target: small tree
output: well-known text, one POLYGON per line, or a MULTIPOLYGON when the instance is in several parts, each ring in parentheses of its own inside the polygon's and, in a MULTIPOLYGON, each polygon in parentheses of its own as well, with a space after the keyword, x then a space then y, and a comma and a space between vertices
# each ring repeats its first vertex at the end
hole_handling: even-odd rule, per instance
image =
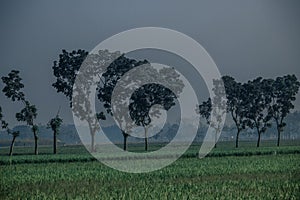
POLYGON ((59 134, 59 130, 61 125, 63 122, 63 121, 59 116, 59 111, 56 116, 49 121, 47 125, 47 128, 51 128, 53 132, 53 154, 56 154, 57 152, 57 135, 59 134))
POLYGON ((24 108, 20 111, 22 112, 16 114, 16 117, 18 121, 23 121, 27 123, 27 125, 31 126, 32 131, 34 136, 35 146, 35 153, 37 156, 38 152, 38 127, 35 123, 34 125, 34 120, 37 116, 37 110, 35 106, 36 105, 31 105, 30 102, 25 99, 24 93, 20 90, 25 87, 24 86, 21 81, 23 81, 22 80, 19 75, 19 71, 15 70, 12 70, 8 75, 7 77, 2 77, 2 80, 5 85, 5 86, 2 91, 3 91, 5 95, 13 101, 20 101, 24 104, 24 108))
POLYGON ((278 137, 277 142, 277 146, 281 145, 280 144, 280 141, 281 133, 286 125, 287 124, 283 121, 286 117, 294 107, 293 103, 296 99, 296 96, 298 92, 300 85, 300 83, 295 75, 288 75, 281 77, 277 77, 269 91, 270 95, 272 99, 269 107, 269 111, 268 111, 271 117, 275 120, 277 131, 278 137))
POLYGON ((1 105, 0 108, 0 121, 1 127, 0 125, 1 129, 6 129, 8 125, 3 118, 2 109, 1 105))
POLYGON ((18 131, 12 131, 11 129, 7 128, 7 130, 8 134, 12 135, 13 138, 10 146, 9 156, 12 156, 13 155, 13 151, 16 138, 20 135, 20 132, 18 131))
POLYGON ((16 117, 18 121, 26 122, 27 124, 27 125, 31 126, 31 130, 32 130, 34 136, 35 146, 35 155, 39 154, 38 153, 38 138, 39 140, 38 133, 38 127, 35 123, 34 125, 34 120, 37 116, 37 110, 35 106, 36 105, 31 105, 28 101, 24 101, 25 105, 25 108, 22 109, 21 112, 16 114, 16 117))
POLYGON ((13 155, 13 151, 16 138, 20 135, 20 132, 18 131, 12 131, 12 130, 8 128, 8 124, 3 118, 2 109, 0 106, 0 117, 1 127, 2 129, 6 129, 7 133, 13 137, 12 140, 10 147, 9 156, 12 156, 13 155))

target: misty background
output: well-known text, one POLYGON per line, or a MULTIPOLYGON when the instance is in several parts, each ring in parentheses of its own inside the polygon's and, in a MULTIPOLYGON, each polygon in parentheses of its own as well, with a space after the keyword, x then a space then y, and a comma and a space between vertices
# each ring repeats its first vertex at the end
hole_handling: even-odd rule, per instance
MULTIPOLYGON (((148 26, 169 28, 179 31, 193 38, 205 48, 217 65, 222 75, 229 75, 242 82, 261 76, 267 78, 273 78, 287 74, 295 74, 300 80, 300 20, 300 1, 259 0, 247 1, 232 0, 222 1, 157 1, 67 1, 24 1, 8 0, 0 2, 0 77, 7 75, 11 69, 20 70, 20 75, 23 79, 25 95, 38 109, 37 123, 46 124, 50 118, 55 116, 60 105, 61 107, 61 116, 66 124, 73 123, 72 115, 67 98, 62 94, 57 94, 55 89, 51 85, 55 81, 52 70, 53 61, 57 60, 62 49, 69 51, 80 48, 89 51, 106 38, 118 33, 129 29, 148 26)), ((183 65, 184 61, 175 58, 171 55, 150 52, 146 51, 130 55, 137 58, 147 58, 151 62, 158 61, 177 66, 183 65)), ((20 111, 22 104, 8 100, 1 91, 0 101, 6 119, 12 125, 18 125, 14 117, 16 112, 20 111)), ((199 78, 199 93, 203 95, 202 100, 207 99, 207 91, 199 78)), ((295 103, 296 109, 300 110, 300 94, 295 103)), ((0 82, 0 88, 2 91, 4 85, 0 82)), ((193 81, 198 81, 194 76, 193 81)))

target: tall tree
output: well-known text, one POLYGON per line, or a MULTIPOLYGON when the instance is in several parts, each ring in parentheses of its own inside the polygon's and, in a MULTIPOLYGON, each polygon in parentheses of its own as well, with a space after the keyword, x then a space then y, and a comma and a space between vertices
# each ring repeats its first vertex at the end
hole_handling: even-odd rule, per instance
POLYGON ((76 51, 68 52, 66 50, 62 50, 62 54, 59 55, 59 60, 54 62, 53 69, 53 73, 56 78, 56 82, 52 86, 56 89, 58 93, 62 93, 68 98, 70 102, 70 106, 73 112, 79 119, 87 122, 88 124, 91 137, 91 151, 95 153, 95 142, 94 138, 96 133, 99 128, 98 121, 94 119, 100 119, 104 120, 103 113, 99 113, 94 116, 93 117, 91 105, 87 98, 91 93, 91 91, 96 83, 95 82, 94 77, 100 74, 102 69, 101 66, 109 61, 114 54, 107 51, 99 51, 98 54, 89 54, 85 51, 80 49, 76 51), (81 84, 81 86, 76 87, 75 83, 76 76, 81 84), (80 66, 84 68, 83 70, 80 70, 80 66))
POLYGON ((59 110, 57 114, 57 115, 48 122, 47 127, 47 128, 51 128, 53 132, 53 154, 56 154, 57 152, 57 135, 59 134, 59 130, 61 125, 63 122, 62 118, 59 117, 59 110))
POLYGON ((200 116, 201 116, 206 119, 207 124, 209 124, 215 131, 215 149, 217 146, 217 142, 218 136, 221 132, 221 124, 223 120, 222 120, 224 116, 226 113, 226 108, 227 100, 223 97, 225 97, 225 90, 224 85, 222 80, 213 80, 213 84, 214 86, 212 90, 213 90, 214 94, 212 99, 210 98, 209 97, 207 101, 205 101, 196 108, 196 112, 200 114, 200 116))
POLYGON ((247 92, 247 98, 243 99, 245 100, 245 108, 243 112, 243 114, 247 119, 247 126, 248 126, 253 129, 254 127, 257 131, 258 137, 257 143, 257 147, 259 147, 260 146, 261 134, 265 132, 267 128, 271 126, 270 119, 271 121, 271 117, 268 111, 269 106, 271 102, 270 90, 272 90, 273 79, 263 79, 260 77, 257 78, 244 84, 245 89, 247 92))
POLYGON ((277 132, 278 136, 277 137, 277 146, 281 145, 280 144, 280 141, 281 133, 286 125, 287 124, 283 121, 286 117, 294 107, 293 103, 296 99, 296 96, 298 92, 300 85, 300 83, 295 75, 288 75, 281 77, 277 77, 273 83, 272 89, 271 87, 269 91, 269 92, 272 99, 269 108, 269 113, 274 120, 276 124, 277 132))
MULTIPOLYGON (((120 55, 115 61, 110 64, 105 73, 103 73, 101 78, 97 89, 99 94, 97 95, 99 100, 103 105, 105 109, 108 114, 113 115, 112 108, 112 104, 111 100, 113 91, 117 84, 123 75, 132 69, 136 67, 144 64, 148 64, 149 62, 145 60, 143 61, 137 61, 133 59, 126 58, 124 55, 120 55)), ((126 118, 126 116, 120 115, 113 116, 119 125, 125 124, 122 129, 122 133, 124 140, 123 146, 123 150, 126 151, 127 149, 127 139, 130 135, 129 131, 132 126, 126 118)), ((118 113, 124 113, 127 111, 120 110, 121 108, 120 104, 124 103, 121 98, 114 106, 118 113)))
POLYGON ((235 81, 235 79, 229 76, 223 76, 222 79, 223 80, 226 93, 227 101, 227 111, 231 116, 234 122, 237 129, 235 145, 237 149, 239 145, 239 138, 240 132, 246 128, 246 126, 247 120, 243 114, 245 108, 244 103, 244 98, 247 98, 247 93, 244 88, 242 84, 235 81))
POLYGON ((5 95, 13 101, 20 101, 23 103, 24 107, 21 111, 21 112, 16 114, 16 117, 18 121, 23 121, 27 123, 27 125, 31 126, 32 131, 34 136, 35 146, 35 153, 37 156, 38 152, 38 126, 34 123, 34 119, 36 119, 37 115, 37 110, 35 106, 36 105, 31 105, 30 102, 25 99, 25 94, 21 91, 24 87, 21 77, 19 75, 19 71, 15 70, 12 70, 8 75, 7 77, 2 77, 2 80, 5 85, 5 86, 2 91, 3 91, 5 95))
MULTIPOLYGON (((133 94, 131 98, 131 102, 129 106, 130 116, 134 120, 136 125, 144 127, 145 150, 148 151, 148 129, 151 122, 151 118, 160 116, 161 114, 158 109, 150 113, 150 109, 155 105, 162 105, 167 112, 171 107, 175 105, 176 94, 175 94, 169 89, 161 85, 157 84, 145 84, 135 92, 133 94)), ((178 93, 182 91, 183 87, 178 89, 178 93)), ((179 81, 178 79, 174 81, 179 81)))
MULTIPOLYGON (((83 105, 78 102, 86 103, 87 102, 79 99, 84 99, 81 97, 86 95, 84 92, 84 88, 76 88, 77 95, 73 98, 78 99, 75 105, 72 104, 73 87, 76 77, 79 72, 81 66, 88 55, 86 51, 80 49, 78 50, 74 50, 68 53, 66 50, 62 50, 62 52, 59 56, 59 60, 54 62, 53 68, 53 73, 56 78, 56 82, 51 85, 56 89, 58 93, 62 93, 68 98, 70 102, 70 106, 75 115, 88 122, 89 122, 89 115, 85 115, 92 109, 87 105, 83 105)), ((92 153, 94 150, 94 140, 92 137, 92 142, 91 149, 92 153)), ((89 126, 90 132, 93 138, 94 132, 91 126, 89 126)))

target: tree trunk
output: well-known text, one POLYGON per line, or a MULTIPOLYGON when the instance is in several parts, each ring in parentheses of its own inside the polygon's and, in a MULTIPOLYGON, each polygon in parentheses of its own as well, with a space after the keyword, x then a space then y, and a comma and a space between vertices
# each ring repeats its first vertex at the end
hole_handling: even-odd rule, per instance
POLYGON ((148 151, 148 138, 147 133, 148 129, 145 127, 144 126, 145 134, 145 139, 144 137, 145 141, 145 151, 148 151))
POLYGON ((261 132, 259 130, 258 134, 258 138, 257 145, 258 148, 260 146, 261 132))
POLYGON ((123 146, 123 150, 126 151, 127 151, 127 140, 128 134, 126 134, 123 130, 122 134, 123 132, 124 141, 123 146))
POLYGON ((54 135, 53 144, 53 154, 56 154, 57 152, 57 135, 56 131, 54 131, 54 135))
POLYGON ((238 129, 236 137, 236 146, 235 144, 236 148, 238 148, 239 142, 239 138, 240 130, 238 129))
POLYGON ((10 149, 9 156, 12 156, 13 152, 14 145, 16 137, 14 136, 13 135, 13 139, 11 143, 10 149))
POLYGON ((92 153, 96 152, 95 145, 95 131, 93 131, 93 128, 90 122, 89 121, 88 119, 88 124, 91 137, 91 145, 90 150, 92 153))
POLYGON ((95 133, 91 133, 91 152, 96 152, 95 145, 95 133))
POLYGON ((216 130, 215 137, 215 143, 214 148, 217 148, 217 132, 216 130))
POLYGON ((278 134, 277 145, 279 148, 280 142, 281 132, 280 128, 277 127, 278 134))
POLYGON ((35 155, 38 155, 38 137, 36 131, 34 131, 34 135, 35 145, 35 155))

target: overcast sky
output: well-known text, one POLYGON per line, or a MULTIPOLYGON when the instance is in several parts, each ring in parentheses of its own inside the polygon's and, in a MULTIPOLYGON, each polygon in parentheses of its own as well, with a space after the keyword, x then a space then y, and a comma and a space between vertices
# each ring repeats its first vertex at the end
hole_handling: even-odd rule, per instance
MULTIPOLYGON (((57 59, 62 49, 71 50, 81 48, 89 51, 95 47, 98 43, 111 36, 125 30, 140 27, 150 26, 170 28, 181 32, 191 37, 200 43, 208 52, 216 63, 221 73, 230 75, 243 82, 260 76, 273 78, 287 74, 294 74, 300 79, 300 1, 259 0, 245 1, 238 0, 216 1, 209 0, 205 1, 177 1, 173 0, 165 1, 143 1, 139 0, 133 1, 59 1, 26 1, 2 0, 0 4, 0 76, 6 75, 12 69, 19 69, 25 85, 25 92, 28 98, 39 110, 37 122, 44 123, 57 113, 58 106, 62 106, 61 114, 66 123, 72 123, 72 117, 67 99, 61 94, 57 94, 51 84, 55 81, 52 72, 53 61, 57 59)), ((3 108, 5 115, 11 123, 16 123, 13 119, 15 114, 22 106, 17 103, 11 103, 1 92, 0 97, 0 104, 3 108)), ((300 110, 300 95, 297 95, 296 108, 300 110)), ((1 91, 4 85, 0 83, 1 91)))

